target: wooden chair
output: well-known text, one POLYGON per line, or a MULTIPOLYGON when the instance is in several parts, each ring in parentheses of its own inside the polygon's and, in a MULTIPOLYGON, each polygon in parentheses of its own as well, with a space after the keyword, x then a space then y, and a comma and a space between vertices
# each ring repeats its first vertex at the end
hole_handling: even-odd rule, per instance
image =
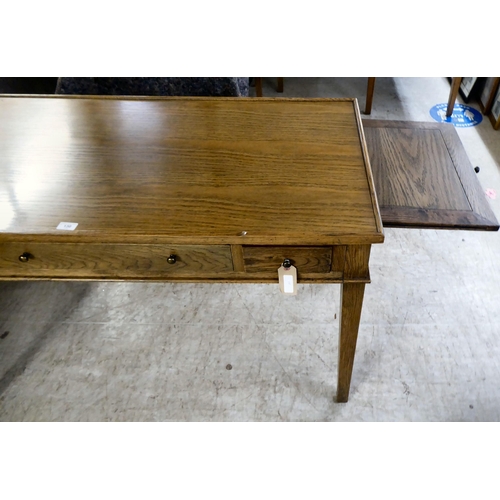
MULTIPOLYGON (((368 80, 367 94, 365 108, 365 114, 370 114, 372 106, 374 90, 375 82, 375 77, 369 77, 368 80)), ((262 86, 262 77, 256 77, 255 79, 256 97, 263 97, 262 86)), ((283 92, 284 84, 284 78, 277 78, 277 92, 283 92)))
MULTIPOLYGON (((458 94, 459 89, 463 77, 453 77, 449 96, 447 109, 446 116, 448 117, 452 115, 453 110, 458 94)), ((375 81, 375 77, 369 77, 368 80, 367 98, 366 101, 365 114, 370 114, 372 105, 374 89, 375 81)))
MULTIPOLYGON (((448 117, 452 115, 453 110, 458 94, 461 82, 463 77, 453 77, 448 102, 446 116, 448 117)), ((368 77, 366 100, 364 114, 369 115, 371 114, 375 84, 375 77, 368 77)), ((262 78, 255 78, 256 96, 258 97, 262 97, 262 78)), ((277 92, 283 92, 283 78, 278 78, 277 92)))
MULTIPOLYGON (((261 97, 263 96, 262 85, 262 77, 255 77, 255 81, 256 95, 257 97, 261 97)), ((283 93, 283 88, 284 83, 283 82, 284 78, 282 76, 281 78, 277 78, 277 92, 283 93)))

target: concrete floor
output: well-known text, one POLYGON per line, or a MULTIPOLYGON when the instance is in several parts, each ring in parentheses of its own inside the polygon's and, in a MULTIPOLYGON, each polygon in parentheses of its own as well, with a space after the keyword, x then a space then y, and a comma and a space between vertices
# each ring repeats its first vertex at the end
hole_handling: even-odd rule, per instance
MULTIPOLYGON (((335 404, 339 293, 338 285, 301 285, 297 297, 283 297, 274 285, 39 282, 0 283, 0 421, 500 421, 500 233, 386 229, 386 243, 373 246, 371 261, 372 284, 367 286, 349 403, 335 404)), ((430 121, 429 108, 448 99, 449 85, 445 78, 377 78, 372 119, 430 121)), ((485 118, 479 126, 457 130, 472 163, 481 167, 478 177, 483 189, 495 189, 499 194, 490 204, 500 220, 500 133, 485 118)), ((285 78, 285 97, 357 97, 364 108, 366 78, 285 78)), ((276 78, 265 78, 264 96, 276 96, 276 78)))

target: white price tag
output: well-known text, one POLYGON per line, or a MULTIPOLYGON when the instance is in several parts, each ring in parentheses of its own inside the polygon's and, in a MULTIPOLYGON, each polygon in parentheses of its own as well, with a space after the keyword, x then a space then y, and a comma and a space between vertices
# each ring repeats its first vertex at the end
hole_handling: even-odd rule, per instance
POLYGON ((291 266, 287 268, 281 266, 278 270, 279 285, 282 293, 286 295, 297 295, 297 271, 295 267, 291 266))
POLYGON ((283 278, 284 283, 283 284, 284 293, 290 294, 293 293, 294 289, 294 280, 292 275, 284 275, 283 278))
POLYGON ((61 230, 68 230, 73 231, 78 225, 78 223, 66 222, 60 222, 56 229, 61 230))

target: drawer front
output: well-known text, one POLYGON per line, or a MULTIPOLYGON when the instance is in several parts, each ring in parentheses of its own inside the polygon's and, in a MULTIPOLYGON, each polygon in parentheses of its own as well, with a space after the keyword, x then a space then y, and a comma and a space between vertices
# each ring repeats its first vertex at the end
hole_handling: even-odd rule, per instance
POLYGON ((233 269, 230 246, 210 246, 184 245, 178 246, 156 245, 125 244, 45 243, 20 243, 5 243, 0 245, 0 277, 107 278, 159 279, 178 276, 208 276, 223 272, 231 272, 233 269))
POLYGON ((332 247, 298 247, 276 246, 243 246, 243 252, 244 266, 247 273, 271 272, 275 274, 285 258, 290 259, 293 265, 296 267, 299 274, 312 273, 330 273, 332 266, 332 247))

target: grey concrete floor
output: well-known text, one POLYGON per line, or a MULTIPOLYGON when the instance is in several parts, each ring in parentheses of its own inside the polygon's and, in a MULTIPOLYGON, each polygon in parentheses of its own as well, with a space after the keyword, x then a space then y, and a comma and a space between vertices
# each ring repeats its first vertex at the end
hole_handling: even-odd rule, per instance
MULTIPOLYGON (((339 292, 338 285, 301 285, 297 297, 283 297, 274 285, 122 283, 118 282, 0 282, 0 396, 0 421, 500 421, 500 233, 386 229, 386 243, 373 246, 371 261, 372 284, 367 285, 349 403, 335 404, 339 292)), ((371 119, 433 121, 428 112, 433 105, 448 101, 449 85, 445 78, 377 78, 371 119)), ((500 220, 500 134, 486 117, 479 126, 457 130, 472 163, 481 167, 478 177, 482 187, 497 190, 499 197, 489 203, 500 220)), ((357 97, 363 110, 366 90, 366 78, 285 78, 285 97, 357 97)), ((276 78, 264 78, 264 96, 276 97, 276 78)))

